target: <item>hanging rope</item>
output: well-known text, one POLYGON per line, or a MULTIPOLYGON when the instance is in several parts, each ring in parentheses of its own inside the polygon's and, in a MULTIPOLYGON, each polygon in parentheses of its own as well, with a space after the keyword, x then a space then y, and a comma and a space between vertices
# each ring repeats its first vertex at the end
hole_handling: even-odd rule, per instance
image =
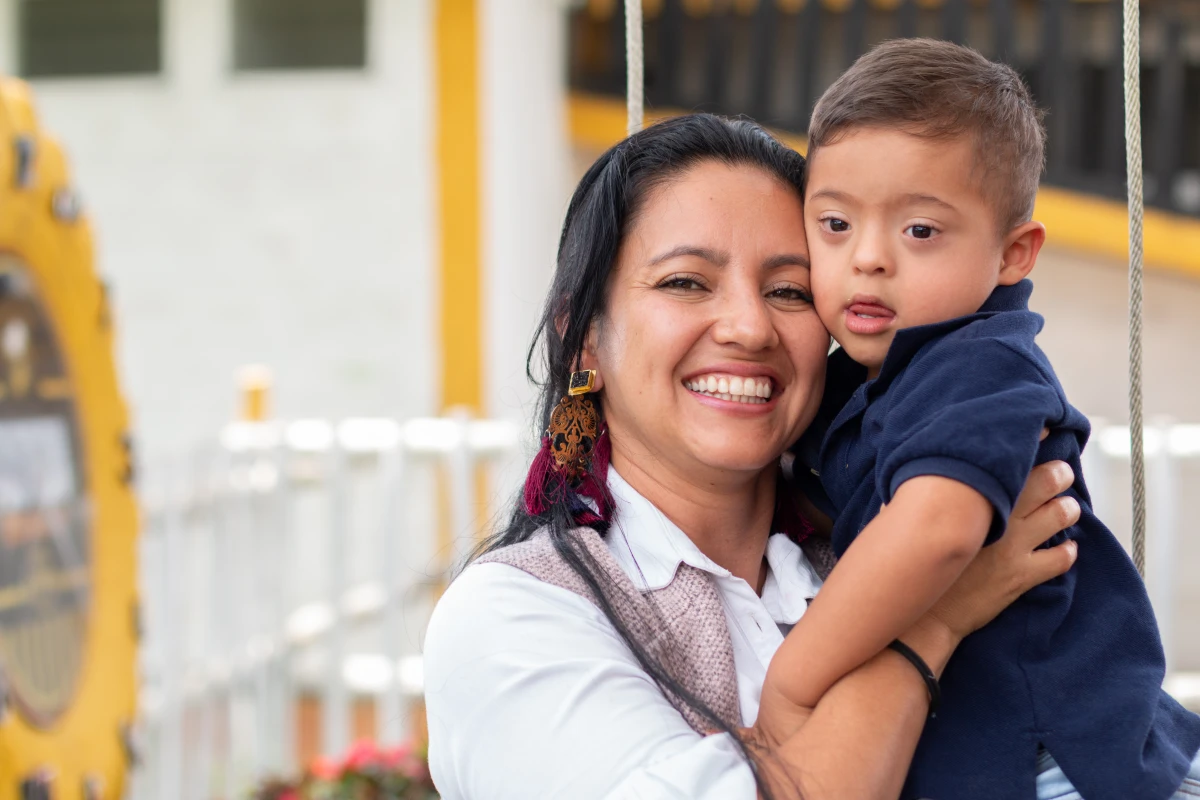
POLYGON ((1138 0, 1123 0, 1123 17, 1125 124, 1129 219, 1129 283, 1130 305, 1129 344, 1129 392, 1133 505, 1132 528, 1133 560, 1140 575, 1145 576, 1145 524, 1146 520, 1142 393, 1142 342, 1143 192, 1140 84, 1140 25, 1138 0))
POLYGON ((625 0, 627 76, 627 134, 631 135, 642 129, 644 118, 644 56, 642 0, 625 0))

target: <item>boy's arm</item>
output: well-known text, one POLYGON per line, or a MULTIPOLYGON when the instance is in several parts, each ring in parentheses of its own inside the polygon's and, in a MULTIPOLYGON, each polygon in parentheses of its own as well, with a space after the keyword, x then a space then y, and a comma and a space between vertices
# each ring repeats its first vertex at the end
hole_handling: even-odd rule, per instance
POLYGON ((1033 358, 1032 330, 1022 351, 1020 337, 945 340, 888 389, 890 401, 874 475, 886 506, 852 543, 796 628, 806 631, 802 637, 789 635, 770 665, 799 704, 810 705, 836 680, 877 653, 906 629, 941 596, 986 541, 997 539, 1037 455, 1040 430, 1063 421, 1067 411, 1048 366, 1033 358), (803 646, 818 641, 822 647, 803 646))
POLYGON ((769 670, 784 672, 788 679, 777 681, 792 703, 811 708, 837 680, 875 655, 918 620, 959 576, 983 544, 993 517, 993 508, 983 495, 961 482, 938 476, 921 476, 902 483, 891 501, 856 538, 809 608, 772 659, 769 670), (801 642, 823 642, 823 648, 804 647, 801 642))

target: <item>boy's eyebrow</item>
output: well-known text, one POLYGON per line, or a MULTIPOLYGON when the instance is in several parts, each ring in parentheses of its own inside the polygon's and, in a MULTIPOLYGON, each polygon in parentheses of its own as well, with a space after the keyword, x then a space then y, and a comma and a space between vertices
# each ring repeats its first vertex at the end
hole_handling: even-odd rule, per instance
POLYGON ((953 205, 933 195, 921 193, 910 193, 903 196, 903 200, 909 203, 922 203, 936 205, 951 210, 957 210, 953 205))
POLYGON ((717 266, 725 266, 729 260, 729 255, 709 248, 687 245, 680 245, 652 259, 649 265, 655 265, 678 257, 689 256, 699 257, 717 266))
POLYGON ((837 202, 848 203, 853 203, 853 198, 846 193, 835 189, 826 188, 816 191, 807 199, 812 200, 822 198, 833 200, 837 202))
MULTIPOLYGON (((957 211, 956 207, 936 196, 918 192, 914 192, 903 195, 898 199, 903 203, 912 204, 922 203, 936 205, 952 211, 957 211)), ((826 188, 816 191, 810 196, 809 201, 821 198, 829 199, 837 202, 849 204, 854 202, 853 198, 846 193, 835 189, 826 188)))
POLYGON ((783 266, 800 266, 807 269, 811 269, 810 264, 810 260, 806 254, 798 253, 786 253, 773 256, 763 263, 763 269, 771 269, 783 266))

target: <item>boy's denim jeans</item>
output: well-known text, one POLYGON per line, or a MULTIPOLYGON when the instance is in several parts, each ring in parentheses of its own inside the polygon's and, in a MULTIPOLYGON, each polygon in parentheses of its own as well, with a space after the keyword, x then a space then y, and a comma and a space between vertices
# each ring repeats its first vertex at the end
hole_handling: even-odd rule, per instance
MULTIPOLYGON (((1042 750, 1038 754, 1037 800, 1082 800, 1082 796, 1078 793, 1051 756, 1048 751, 1042 750)), ((1198 753, 1186 778, 1174 796, 1172 800, 1197 800, 1200 796, 1200 755, 1198 753)))

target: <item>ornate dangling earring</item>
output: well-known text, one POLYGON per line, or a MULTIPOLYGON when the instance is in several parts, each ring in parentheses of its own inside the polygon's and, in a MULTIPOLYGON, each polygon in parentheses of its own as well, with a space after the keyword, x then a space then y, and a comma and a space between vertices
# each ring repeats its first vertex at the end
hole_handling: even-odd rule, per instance
POLYGON ((600 425, 594 401, 587 395, 594 391, 596 370, 582 370, 571 374, 568 384, 568 391, 552 412, 547 432, 555 469, 566 476, 569 481, 577 481, 586 470, 588 460, 600 434, 600 425))
POLYGON ((525 511, 535 516, 546 513, 553 504, 573 497, 571 513, 576 524, 603 530, 611 517, 612 501, 606 486, 610 449, 606 426, 599 418, 594 400, 586 395, 595 391, 596 370, 584 370, 571 373, 567 393, 553 410, 541 447, 532 464, 524 488, 525 511))

